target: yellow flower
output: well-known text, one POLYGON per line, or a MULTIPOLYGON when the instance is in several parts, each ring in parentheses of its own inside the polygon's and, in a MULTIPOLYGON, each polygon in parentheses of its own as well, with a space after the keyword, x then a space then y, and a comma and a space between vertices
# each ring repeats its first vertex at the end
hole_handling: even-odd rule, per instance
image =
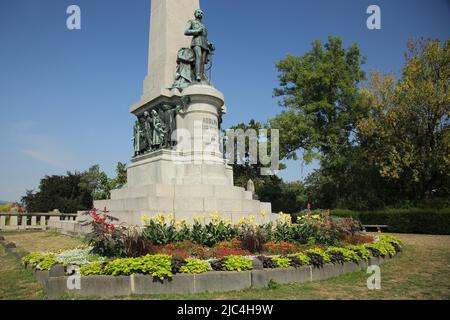
POLYGON ((152 219, 147 215, 143 215, 142 217, 142 221, 145 223, 147 223, 152 219))
POLYGON ((173 213, 170 213, 167 217, 169 224, 173 224, 175 222, 175 218, 173 213))
POLYGON ((156 216, 156 220, 161 224, 165 224, 166 218, 164 214, 160 213, 156 216))
POLYGON ((255 220, 256 217, 253 215, 251 216, 250 216, 249 220, 250 224, 253 224, 255 220))
POLYGON ((218 224, 220 221, 220 215, 218 211, 217 211, 210 215, 211 218, 213 223, 218 224))
POLYGON ((297 222, 300 222, 303 218, 304 217, 301 216, 297 217, 297 222))
POLYGON ((267 215, 267 212, 266 211, 262 211, 261 214, 261 215, 264 219, 267 215))
POLYGON ((194 222, 199 223, 201 223, 201 217, 198 215, 194 215, 194 219, 193 217, 194 222))
POLYGON ((238 225, 242 225, 247 223, 247 221, 246 217, 241 218, 238 222, 238 225))

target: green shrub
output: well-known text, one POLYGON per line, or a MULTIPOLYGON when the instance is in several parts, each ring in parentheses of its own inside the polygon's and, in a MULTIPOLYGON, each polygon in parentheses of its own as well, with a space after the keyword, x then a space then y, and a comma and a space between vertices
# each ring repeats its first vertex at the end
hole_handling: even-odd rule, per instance
POLYGON ((223 264, 226 271, 236 271, 240 272, 253 269, 252 268, 252 260, 249 259, 241 256, 230 256, 226 258, 225 259, 223 264))
POLYGON ((310 265, 311 263, 311 259, 304 253, 303 253, 299 252, 301 253, 296 253, 291 256, 299 260, 302 263, 299 265, 310 265))
MULTIPOLYGON (((144 230, 143 235, 154 245, 166 245, 174 242, 177 238, 177 232, 176 227, 174 223, 170 223, 162 222, 155 220, 150 220, 144 230)), ((187 238, 183 240, 188 240, 187 238)))
POLYGON ((360 259, 361 260, 367 261, 369 260, 371 256, 371 252, 363 245, 348 245, 350 246, 346 246, 346 248, 356 253, 360 259))
POLYGON ((389 225, 389 232, 423 234, 427 234, 450 235, 450 208, 442 209, 422 209, 413 208, 409 209, 390 209, 368 212, 364 211, 335 210, 331 213, 335 216, 346 217, 352 217, 361 221, 362 224, 367 225, 389 225))
POLYGON ((105 274, 116 276, 123 275, 127 276, 134 274, 148 274, 156 278, 162 279, 169 278, 173 277, 172 268, 172 258, 167 255, 149 255, 139 258, 132 258, 118 259, 114 260, 107 264, 105 268, 105 274))
POLYGON ((290 259, 286 257, 275 256, 270 258, 276 263, 277 268, 286 268, 290 267, 291 261, 290 259))
POLYGON ((100 275, 104 274, 104 266, 102 262, 95 262, 93 263, 81 266, 80 269, 80 274, 83 276, 89 276, 100 275))
POLYGON ((329 254, 318 248, 314 249, 310 249, 304 252, 309 258, 313 266, 321 268, 323 265, 331 262, 331 257, 329 254))
POLYGON ((396 255, 396 251, 393 245, 388 242, 379 241, 372 244, 368 244, 364 246, 371 252, 374 257, 384 257, 388 256, 388 255, 392 257, 396 255))
POLYGON ((25 268, 26 265, 31 265, 32 267, 36 267, 39 263, 40 262, 45 258, 45 254, 44 254, 40 252, 33 252, 29 254, 22 258, 22 264, 25 268))
POLYGON ((332 257, 331 259, 333 260, 333 254, 335 259, 336 260, 342 260, 338 262, 356 262, 356 263, 360 262, 362 258, 355 252, 347 248, 337 247, 330 247, 332 248, 328 248, 326 252, 332 257), (336 259, 338 256, 343 258, 339 259, 336 259))
POLYGON ((212 271, 211 265, 209 263, 196 259, 192 259, 190 258, 185 260, 187 264, 183 266, 180 268, 180 272, 183 273, 197 274, 204 273, 210 271, 212 271))
POLYGON ((40 261, 37 267, 41 270, 43 271, 50 270, 54 265, 58 264, 58 260, 56 258, 53 254, 48 254, 40 261))

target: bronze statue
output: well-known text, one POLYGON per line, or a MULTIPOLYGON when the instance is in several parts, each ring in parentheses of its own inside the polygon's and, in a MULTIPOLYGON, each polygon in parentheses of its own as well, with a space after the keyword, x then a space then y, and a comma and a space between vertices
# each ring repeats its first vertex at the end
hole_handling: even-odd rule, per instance
POLYGON ((166 131, 163 124, 160 116, 157 111, 154 109, 152 110, 153 130, 153 136, 151 141, 152 141, 151 145, 156 149, 160 149, 162 147, 165 140, 166 131))
POLYGON ((204 81, 209 82, 205 74, 205 65, 209 62, 209 58, 215 49, 213 44, 208 41, 208 31, 206 27, 202 22, 203 16, 203 11, 199 9, 194 12, 195 20, 190 20, 186 26, 185 35, 188 36, 193 36, 192 40, 191 47, 194 52, 195 56, 195 80, 198 82, 204 81))

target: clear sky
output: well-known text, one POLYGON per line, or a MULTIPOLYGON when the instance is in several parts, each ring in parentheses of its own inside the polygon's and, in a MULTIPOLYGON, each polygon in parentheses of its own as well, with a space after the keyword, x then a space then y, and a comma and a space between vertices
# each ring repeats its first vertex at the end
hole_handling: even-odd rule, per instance
MULTIPOLYGON (((36 189, 43 175, 62 174, 69 170, 84 170, 97 163, 109 174, 113 174, 116 162, 129 162, 132 151, 131 143, 133 116, 128 113, 129 106, 139 100, 147 67, 148 33, 150 0, 0 0, 0 200, 19 200, 27 189, 36 189), (66 27, 66 8, 72 4, 80 5, 82 12, 82 31, 69 31, 66 27)), ((277 85, 276 62, 289 53, 299 55, 309 50, 314 39, 326 40, 328 35, 342 36, 346 45, 357 42, 368 60, 365 70, 377 69, 398 74, 403 63, 407 39, 423 36, 446 40, 450 34, 450 0, 244 0, 201 0, 210 39, 217 47, 212 78, 217 88, 224 93, 229 112, 224 121, 224 127, 254 119, 264 121, 282 111, 271 94, 277 85), (371 31, 366 26, 366 8, 373 3, 381 7, 382 30, 371 31)), ((281 175, 288 180, 302 180, 315 166, 302 166, 300 162, 288 162, 288 169, 281 175)))

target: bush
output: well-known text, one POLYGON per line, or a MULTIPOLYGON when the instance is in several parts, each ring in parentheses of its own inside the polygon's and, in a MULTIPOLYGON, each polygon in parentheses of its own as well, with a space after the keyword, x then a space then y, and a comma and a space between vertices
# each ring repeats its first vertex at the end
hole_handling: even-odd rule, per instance
POLYGON ((277 264, 272 258, 264 256, 260 256, 256 258, 261 261, 263 265, 263 268, 269 269, 273 269, 277 268, 277 264))
POLYGON ((252 254, 250 252, 243 249, 217 249, 213 251, 213 253, 214 257, 218 258, 222 258, 230 256, 248 256, 252 254))
POLYGON ((278 269, 279 268, 286 268, 290 267, 291 263, 291 261, 289 258, 285 257, 277 256, 271 257, 272 261, 274 261, 278 269))
POLYGON ((98 214, 96 210, 84 213, 92 218, 92 221, 82 224, 85 226, 91 225, 93 231, 87 235, 86 238, 87 242, 93 247, 92 253, 105 257, 119 257, 123 255, 124 251, 124 234, 123 230, 117 228, 112 222, 117 221, 116 218, 103 214, 98 214))
POLYGON ((298 246, 292 243, 286 242, 281 242, 277 243, 273 242, 269 242, 264 245, 263 250, 268 253, 270 254, 274 254, 283 255, 294 253, 298 251, 298 246))
POLYGON ((45 258, 45 254, 44 254, 40 252, 33 252, 29 254, 22 258, 22 264, 24 267, 28 265, 35 267, 45 258))
POLYGON ((388 225, 390 232, 404 233, 425 234, 450 235, 450 208, 442 209, 422 209, 412 208, 410 209, 389 209, 377 211, 371 211, 369 212, 361 211, 335 210, 331 213, 335 216, 346 217, 351 217, 360 221, 365 225, 388 225))
POLYGON ((213 270, 210 264, 196 259, 186 259, 186 264, 180 268, 180 272, 183 273, 198 274, 207 272, 213 270))
POLYGON ((371 256, 371 252, 363 245, 348 245, 350 246, 346 246, 346 248, 356 253, 360 259, 361 260, 368 261, 371 256))
POLYGON ((310 249, 306 251, 305 252, 309 259, 311 264, 316 267, 319 268, 323 267, 323 265, 331 262, 331 258, 329 254, 318 248, 314 249, 310 249))
POLYGON ((258 253, 262 251, 263 247, 267 240, 268 234, 265 228, 260 226, 256 226, 248 224, 244 224, 240 226, 238 231, 241 244, 242 247, 252 253, 258 253))
POLYGON ((104 270, 107 275, 119 276, 122 275, 128 276, 134 274, 148 274, 154 277, 162 280, 166 278, 170 278, 173 276, 172 269, 172 258, 167 255, 149 255, 139 258, 129 258, 117 259, 112 261, 107 264, 104 270))
POLYGON ((311 259, 304 253, 296 253, 290 256, 291 262, 291 266, 295 267, 299 267, 309 265, 311 264, 311 259))
POLYGON ((230 256, 226 258, 225 259, 223 265, 226 271, 236 271, 240 272, 253 269, 252 268, 252 260, 249 259, 241 256, 230 256))
POLYGON ((339 263, 343 264, 345 262, 353 262, 357 263, 361 261, 362 260, 357 253, 347 248, 335 247, 331 247, 333 248, 329 248, 326 252, 330 255, 332 264, 333 263, 339 263))
POLYGON ((123 256, 126 257, 135 258, 143 256, 151 253, 152 249, 151 243, 146 236, 145 236, 136 228, 131 228, 124 231, 124 236, 123 243, 123 256))
POLYGON ((101 262, 94 262, 94 263, 83 265, 80 268, 80 272, 81 276, 91 276, 100 275, 104 274, 104 264, 101 262))
POLYGON ((43 271, 50 270, 54 265, 58 264, 58 261, 53 254, 48 254, 50 255, 47 255, 41 260, 37 266, 38 269, 43 271))

